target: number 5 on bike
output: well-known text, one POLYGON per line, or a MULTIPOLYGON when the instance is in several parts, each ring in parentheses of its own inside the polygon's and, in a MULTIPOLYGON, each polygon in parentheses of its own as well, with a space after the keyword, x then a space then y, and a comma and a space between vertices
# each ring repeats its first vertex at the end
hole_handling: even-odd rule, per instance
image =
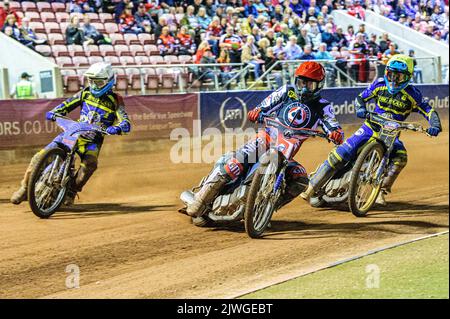
POLYGON ((56 107, 46 115, 47 120, 56 121, 57 125, 64 130, 53 141, 42 150, 34 155, 26 171, 20 187, 11 197, 11 202, 17 205, 27 199, 34 214, 42 218, 47 218, 54 214, 63 203, 69 206, 73 204, 76 196, 82 189, 97 168, 98 158, 105 135, 120 135, 130 132, 131 126, 121 96, 113 92, 115 78, 111 65, 101 62, 92 65, 85 74, 88 85, 78 93, 56 107), (76 122, 65 116, 76 108, 80 108, 80 120, 76 122), (80 155, 81 163, 79 167, 75 167, 75 154, 80 155))

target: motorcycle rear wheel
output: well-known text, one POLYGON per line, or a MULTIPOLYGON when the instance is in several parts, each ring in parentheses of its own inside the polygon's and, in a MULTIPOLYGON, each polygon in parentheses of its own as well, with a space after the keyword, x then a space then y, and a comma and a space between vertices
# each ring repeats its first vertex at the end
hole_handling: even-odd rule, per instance
POLYGON ((67 186, 60 188, 59 190, 46 185, 55 182, 48 180, 57 177, 62 165, 63 165, 67 155, 65 151, 59 148, 53 148, 44 152, 34 168, 31 174, 28 186, 28 199, 31 210, 38 218, 48 218, 54 214, 59 208, 63 202, 67 192, 67 186), (57 167, 52 169, 58 159, 57 167), (47 178, 47 182, 43 180, 47 178))
POLYGON ((379 194, 382 183, 377 183, 373 175, 376 173, 383 158, 385 151, 382 145, 377 142, 372 142, 365 146, 359 155, 352 170, 352 175, 350 180, 348 204, 351 211, 356 217, 365 217, 367 213, 373 206, 379 194))

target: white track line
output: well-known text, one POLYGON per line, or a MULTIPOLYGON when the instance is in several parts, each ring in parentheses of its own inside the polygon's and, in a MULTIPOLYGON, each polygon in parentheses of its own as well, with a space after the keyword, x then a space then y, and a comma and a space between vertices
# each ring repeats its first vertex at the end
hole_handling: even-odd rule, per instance
POLYGON ((280 284, 318 272, 327 269, 332 268, 345 263, 352 261, 387 250, 422 240, 447 234, 449 234, 449 231, 445 231, 437 233, 428 235, 394 244, 368 251, 364 253, 348 258, 334 262, 326 266, 304 273, 300 275, 294 275, 290 277, 277 282, 276 282, 262 286, 256 289, 250 290, 244 293, 230 297, 230 298, 234 299, 256 292, 267 288, 273 286, 280 284))

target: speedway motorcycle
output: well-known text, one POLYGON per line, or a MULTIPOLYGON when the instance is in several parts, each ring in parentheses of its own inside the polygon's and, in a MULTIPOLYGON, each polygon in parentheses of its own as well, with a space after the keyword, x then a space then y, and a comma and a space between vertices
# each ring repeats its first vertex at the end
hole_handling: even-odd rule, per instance
POLYGON ((94 138, 96 134, 108 135, 108 133, 100 127, 96 125, 87 123, 77 122, 69 118, 57 115, 56 120, 57 125, 64 131, 62 141, 56 146, 45 151, 38 162, 35 166, 31 174, 28 186, 28 199, 30 207, 34 214, 41 218, 48 218, 55 213, 64 201, 65 197, 70 186, 74 182, 77 172, 75 166, 75 162, 78 145, 78 141, 80 137, 89 138, 94 138))
MULTIPOLYGON (((286 126, 277 119, 273 118, 264 118, 263 134, 270 136, 270 145, 251 167, 246 175, 228 183, 211 204, 206 213, 201 217, 192 218, 194 225, 201 227, 222 222, 227 222, 244 220, 245 230, 250 238, 260 238, 268 226, 274 212, 284 204, 280 200, 286 189, 286 171, 288 163, 295 156, 304 140, 309 137, 319 137, 328 140, 327 134, 316 130, 286 126)), ((196 190, 201 188, 206 177, 201 182, 199 186, 191 191, 184 191, 179 198, 187 205, 193 202, 196 190)), ((179 211, 186 213, 186 206, 179 211)))
POLYGON ((378 135, 361 148, 355 161, 349 163, 334 175, 310 200, 310 204, 315 207, 334 206, 338 206, 347 204, 351 212, 358 217, 364 217, 373 206, 380 192, 383 180, 387 172, 390 156, 393 150, 395 140, 400 136, 401 131, 407 130, 424 133, 428 135, 425 129, 418 123, 395 121, 389 113, 380 114, 369 112, 366 119, 380 128, 378 135))

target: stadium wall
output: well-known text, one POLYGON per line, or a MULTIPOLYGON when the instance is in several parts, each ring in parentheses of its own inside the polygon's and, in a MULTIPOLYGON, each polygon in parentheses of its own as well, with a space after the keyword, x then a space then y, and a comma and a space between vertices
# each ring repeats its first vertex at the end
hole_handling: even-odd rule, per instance
MULTIPOLYGON (((133 96, 125 97, 125 105, 133 126, 132 132, 123 140, 140 141, 169 138, 172 128, 186 128, 192 136, 198 135, 199 129, 204 130, 211 127, 218 128, 222 130, 251 127, 252 123, 247 121, 247 112, 259 104, 272 91, 240 91, 236 92, 221 92, 161 95, 133 96), (196 126, 200 119, 201 127, 196 126)), ((55 123, 45 120, 45 113, 60 103, 63 99, 38 99, 36 100, 0 100, 0 150, 14 150, 22 148, 44 146, 60 132, 55 123)), ((330 88, 323 91, 323 97, 331 101, 338 119, 343 124, 358 124, 361 120, 354 115, 354 98, 361 92, 361 88, 330 88)), ((447 117, 449 105, 448 85, 421 85, 420 89, 442 116, 447 117)), ((70 115, 75 119, 79 117, 79 112, 74 112, 70 115)), ((373 103, 368 107, 374 107, 373 103)))

